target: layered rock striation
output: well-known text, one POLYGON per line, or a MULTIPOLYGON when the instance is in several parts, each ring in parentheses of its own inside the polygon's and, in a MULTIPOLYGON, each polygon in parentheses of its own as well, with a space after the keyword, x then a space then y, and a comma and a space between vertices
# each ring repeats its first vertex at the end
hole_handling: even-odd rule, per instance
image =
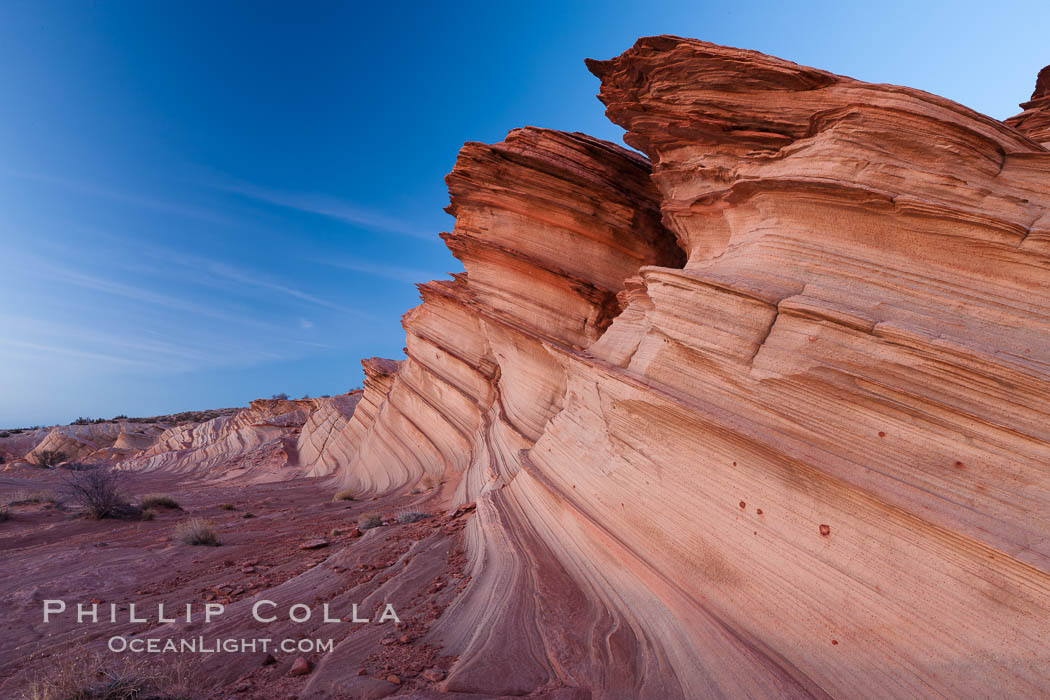
POLYGON ((331 400, 314 400, 258 399, 246 408, 202 422, 179 425, 166 430, 146 449, 119 463, 120 468, 145 472, 158 470, 204 479, 241 479, 258 482, 281 480, 303 476, 303 470, 299 469, 298 444, 303 426, 316 410, 316 402, 323 401, 329 406, 331 400))
POLYGON ((38 464, 44 451, 60 452, 66 460, 75 462, 112 461, 137 452, 150 446, 163 431, 163 427, 154 424, 123 421, 112 421, 103 423, 75 424, 50 428, 42 439, 23 456, 29 462, 38 464))
MULTIPOLYGON (((467 554, 462 587, 418 640, 457 658, 437 689, 449 693, 562 697, 1035 697, 1050 693, 1050 401, 1050 188, 1049 75, 1045 69, 1023 113, 1002 123, 916 89, 862 82, 748 51, 666 36, 646 38, 612 61, 589 61, 608 113, 642 155, 583 135, 524 127, 499 144, 466 143, 447 181, 456 226, 442 237, 466 271, 419 287, 422 304, 404 315, 405 360, 366 359, 364 390, 324 400, 257 401, 236 415, 167 430, 123 466, 214 478, 268 481, 314 475, 365 498, 409 491, 450 512, 440 531, 412 546, 423 563, 381 581, 399 592, 435 574, 462 531, 467 554)), ((378 689, 373 680, 348 678, 375 646, 352 635, 321 660, 303 692, 310 697, 378 689)))
POLYGON ((756 53, 673 37, 654 37, 609 61, 589 61, 611 118, 649 159, 581 135, 523 128, 496 145, 466 144, 448 181, 456 227, 444 237, 466 273, 420 286, 423 304, 405 316, 407 358, 398 366, 372 364, 349 442, 320 471, 366 494, 386 493, 436 478, 451 506, 476 500, 478 515, 468 527, 472 582, 428 637, 461 656, 444 685, 448 691, 511 694, 556 688, 602 697, 1036 695, 1049 691, 1050 549, 1048 542, 1050 426, 1050 154, 1042 145, 1040 88, 1025 114, 1005 124, 916 89, 865 83, 756 53))
POLYGON ((1038 75, 1035 89, 1029 101, 1021 103, 1022 113, 1005 120, 1005 123, 1020 131, 1045 146, 1050 145, 1050 66, 1046 66, 1038 75))

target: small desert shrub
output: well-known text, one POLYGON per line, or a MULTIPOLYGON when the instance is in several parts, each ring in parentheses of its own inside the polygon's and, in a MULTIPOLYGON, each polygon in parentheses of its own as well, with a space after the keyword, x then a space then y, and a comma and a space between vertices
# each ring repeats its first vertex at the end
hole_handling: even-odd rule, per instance
POLYGON ((10 437, 11 433, 7 431, 0 431, 0 438, 5 438, 10 437))
POLYGON ((221 509, 231 511, 236 509, 235 505, 231 503, 225 503, 220 506, 221 509))
POLYGON ((146 521, 150 521, 154 519, 156 515, 155 511, 151 509, 143 509, 140 515, 140 520, 146 521))
POLYGON ((251 518, 255 518, 254 514, 250 512, 247 512, 242 515, 242 518, 248 519, 251 518))
POLYGON ((89 417, 79 417, 74 421, 69 424, 72 425, 82 425, 101 424, 111 422, 104 418, 97 418, 93 419, 89 417))
POLYGON ((3 522, 9 520, 11 516, 7 506, 2 506, 0 509, 0 522, 3 522))
POLYGON ((140 500, 139 507, 143 509, 149 509, 164 508, 177 510, 181 510, 181 506, 175 499, 170 496, 161 494, 151 494, 144 497, 140 500))
POLYGON ((37 464, 42 467, 53 468, 59 464, 67 460, 67 456, 64 452, 57 450, 43 450, 36 455, 37 464))
POLYGON ((282 393, 273 394, 272 397, 273 400, 288 400, 288 397, 289 398, 287 393, 282 392, 282 393))
POLYGON ((58 465, 58 468, 70 471, 86 471, 98 468, 99 465, 74 462, 66 462, 66 463, 58 465))
POLYGON ((364 530, 378 527, 382 525, 382 518, 378 513, 374 512, 363 513, 359 518, 358 523, 359 529, 364 530))
POLYGON ((37 676, 30 679, 21 696, 25 700, 190 700, 201 697, 211 690, 203 684, 199 671, 184 660, 162 661, 129 654, 121 656, 94 654, 81 654, 49 659, 37 676))
POLYGON ((122 492, 122 487, 125 473, 111 468, 100 468, 87 471, 74 471, 65 476, 63 482, 63 492, 70 500, 84 508, 88 515, 96 519, 137 516, 139 510, 127 503, 122 492))
POLYGON ((427 515, 423 513, 412 511, 406 511, 396 514, 396 521, 401 524, 407 524, 417 522, 427 517, 427 515))
POLYGON ((30 492, 28 491, 19 491, 8 501, 8 505, 17 505, 47 503, 57 504, 60 500, 57 495, 51 492, 41 491, 30 492))
POLYGON ((212 546, 218 546, 221 544, 210 522, 200 518, 192 518, 192 519, 181 522, 176 526, 175 533, 177 538, 184 543, 189 545, 212 546))
POLYGON ((333 529, 330 536, 333 537, 339 537, 342 533, 342 531, 338 529, 333 529))
POLYGON ((354 500, 354 491, 351 489, 345 489, 336 493, 333 497, 333 501, 350 501, 354 500))

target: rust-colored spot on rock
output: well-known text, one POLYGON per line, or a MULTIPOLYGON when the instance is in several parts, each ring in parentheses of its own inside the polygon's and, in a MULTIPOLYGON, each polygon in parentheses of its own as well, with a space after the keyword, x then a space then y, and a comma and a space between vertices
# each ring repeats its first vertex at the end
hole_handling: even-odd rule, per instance
POLYGON ((883 431, 879 431, 878 434, 879 437, 882 438, 886 437, 886 433, 883 431))
POLYGON ((826 524, 820 524, 819 527, 820 534, 825 537, 830 535, 830 526, 826 524))
POLYGON ((832 645, 838 645, 838 640, 834 639, 832 639, 831 642, 832 645))
POLYGON ((965 467, 964 463, 960 461, 955 461, 954 466, 958 469, 964 469, 965 467))
POLYGON ((745 509, 746 507, 746 502, 742 501, 739 502, 739 506, 741 509, 745 509))
POLYGON ((759 509, 756 510, 757 515, 761 515, 763 514, 763 510, 759 508, 759 509))

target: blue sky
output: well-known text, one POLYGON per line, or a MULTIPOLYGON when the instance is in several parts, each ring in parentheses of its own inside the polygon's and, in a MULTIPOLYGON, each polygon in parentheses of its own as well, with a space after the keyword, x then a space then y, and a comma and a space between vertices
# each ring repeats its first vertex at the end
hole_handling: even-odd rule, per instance
POLYGON ((436 235, 451 227, 443 178, 464 141, 499 141, 510 128, 526 124, 585 132, 619 142, 621 130, 607 122, 583 58, 616 56, 641 35, 671 33, 754 49, 870 81, 904 84, 944 95, 1000 119, 1012 114, 1032 90, 1037 69, 1050 62, 1047 3, 604 2, 440 3, 83 2, 0 3, 0 419, 0 427, 67 422, 79 416, 143 415, 234 405, 279 392, 297 395, 345 392, 361 382, 361 357, 401 357, 400 315, 418 302, 413 284, 460 269, 436 235))

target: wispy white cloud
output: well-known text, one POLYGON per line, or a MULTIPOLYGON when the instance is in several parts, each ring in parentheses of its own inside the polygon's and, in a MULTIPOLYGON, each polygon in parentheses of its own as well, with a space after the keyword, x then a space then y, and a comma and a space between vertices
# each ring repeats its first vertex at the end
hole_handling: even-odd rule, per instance
POLYGON ((309 303, 356 315, 363 314, 357 309, 351 308, 286 285, 266 279, 258 273, 243 270, 225 263, 204 258, 191 258, 210 272, 233 282, 267 289, 305 301, 309 303))
MULTIPOLYGON (((365 312, 277 281, 256 270, 236 266, 207 257, 188 253, 169 247, 151 244, 99 230, 92 230, 91 234, 97 239, 107 240, 118 246, 132 249, 140 256, 133 261, 110 258, 108 262, 130 272, 151 277, 164 275, 210 287, 216 287, 215 277, 234 284, 272 291, 312 304, 357 316, 368 316, 365 312), (142 257, 154 259, 153 265, 143 262, 142 257)), ((60 244, 52 244, 52 248, 63 249, 65 253, 71 256, 80 254, 77 250, 60 244)))
POLYGON ((75 349, 63 346, 48 345, 26 341, 0 338, 0 346, 10 347, 38 352, 44 352, 92 360, 98 362, 104 362, 125 365, 133 365, 147 367, 154 364, 144 360, 121 357, 105 353, 99 353, 75 349))
POLYGON ((417 225, 379 210, 343 200, 329 195, 283 191, 241 182, 215 182, 210 185, 217 190, 238 195, 272 205, 324 216, 371 229, 394 233, 440 243, 440 239, 435 233, 422 230, 417 225))
POLYGON ((53 186, 75 192, 122 203, 135 207, 226 226, 237 225, 242 222, 222 215, 214 211, 185 204, 146 196, 127 190, 104 186, 99 184, 38 173, 5 169, 0 174, 19 179, 53 186))
MULTIPOLYGON (((160 371, 180 371, 206 367, 255 364, 289 359, 289 352, 275 351, 274 347, 282 344, 281 338, 273 338, 271 344, 264 347, 252 342, 237 342, 227 334, 214 334, 182 326, 180 336, 169 330, 161 332, 134 324, 118 333, 108 333, 95 325, 51 321, 9 314, 0 314, 0 323, 10 335, 21 339, 8 338, 0 343, 13 348, 32 351, 33 357, 42 352, 59 354, 96 361, 140 367, 160 371)), ((295 343, 295 339, 289 338, 284 342, 295 343)))
POLYGON ((314 328, 314 323, 308 319, 304 318, 299 318, 300 327, 304 330, 308 330, 314 328))
POLYGON ((228 312, 215 305, 204 304, 161 293, 139 286, 132 285, 90 275, 45 262, 43 266, 53 281, 62 282, 146 304, 219 320, 234 324, 250 326, 274 332, 281 330, 280 326, 260 321, 248 314, 228 312))
POLYGON ((313 261, 315 263, 348 270, 368 275, 412 284, 425 282, 434 278, 433 273, 418 269, 360 260, 318 260, 313 261))

